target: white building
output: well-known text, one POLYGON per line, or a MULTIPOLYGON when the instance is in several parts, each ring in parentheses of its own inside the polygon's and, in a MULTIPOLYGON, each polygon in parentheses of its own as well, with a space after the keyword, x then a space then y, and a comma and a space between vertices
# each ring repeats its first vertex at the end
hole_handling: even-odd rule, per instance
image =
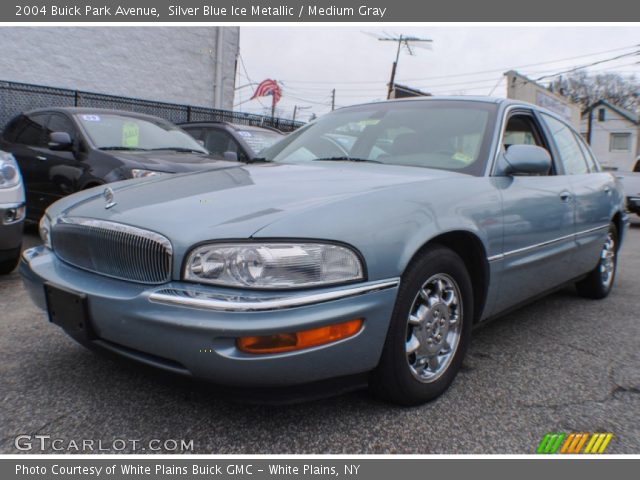
POLYGON ((0 45, 2 49, 0 80, 49 86, 158 101, 207 107, 231 109, 233 105, 236 61, 239 49, 239 27, 57 27, 0 27, 0 45))
POLYGON ((602 165, 608 168, 623 171, 631 171, 640 152, 640 118, 634 113, 614 105, 604 100, 600 100, 582 113, 580 132, 590 145, 602 165))
POLYGON ((580 107, 569 99, 556 93, 551 92, 544 86, 515 71, 512 70, 505 73, 507 80, 507 98, 523 101, 545 108, 554 112, 572 124, 577 129, 580 123, 580 107))

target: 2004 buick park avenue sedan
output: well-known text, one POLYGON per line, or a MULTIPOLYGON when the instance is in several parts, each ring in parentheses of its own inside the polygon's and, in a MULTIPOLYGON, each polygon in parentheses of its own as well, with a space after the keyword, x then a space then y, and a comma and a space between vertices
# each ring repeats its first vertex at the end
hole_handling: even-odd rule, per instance
POLYGON ((264 157, 247 164, 209 171, 126 181, 74 194, 50 206, 39 227, 44 245, 24 251, 20 271, 36 304, 48 310, 50 320, 85 345, 103 349, 174 372, 232 385, 269 387, 312 383, 338 377, 355 378, 366 374, 370 387, 385 399, 402 404, 418 404, 438 396, 449 386, 461 365, 474 325, 571 281, 586 298, 603 298, 611 291, 616 272, 616 259, 628 222, 617 178, 603 171, 579 135, 557 115, 531 105, 490 98, 435 98, 375 103, 340 109, 302 128, 263 152, 264 157))

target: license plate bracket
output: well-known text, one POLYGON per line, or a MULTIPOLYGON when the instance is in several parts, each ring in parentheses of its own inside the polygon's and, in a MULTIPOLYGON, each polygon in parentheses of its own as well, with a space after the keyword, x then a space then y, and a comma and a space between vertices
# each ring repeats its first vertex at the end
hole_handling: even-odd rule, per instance
POLYGON ((88 311, 87 304, 87 296, 84 294, 53 285, 49 283, 45 283, 44 287, 49 321, 59 326, 72 336, 85 340, 91 340, 95 338, 88 311))

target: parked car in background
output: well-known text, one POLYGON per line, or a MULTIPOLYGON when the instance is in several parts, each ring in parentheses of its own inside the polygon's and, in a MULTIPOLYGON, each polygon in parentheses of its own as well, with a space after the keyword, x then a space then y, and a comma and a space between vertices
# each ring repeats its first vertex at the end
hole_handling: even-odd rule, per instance
POLYGON ((25 216, 24 192, 20 173, 17 163, 10 153, 0 151, 0 274, 7 274, 14 270, 19 263, 22 238, 23 223, 25 216))
POLYGON ((262 150, 272 145, 284 137, 283 133, 273 128, 239 125, 226 122, 192 122, 178 124, 203 145, 212 154, 231 160, 238 160, 242 162, 256 158, 262 150))
POLYGON ((632 172, 616 172, 616 176, 622 181, 623 188, 626 199, 626 206, 629 211, 640 216, 640 173, 632 172))
POLYGON ((83 345, 102 349, 176 373, 234 385, 271 387, 311 383, 336 378, 365 380, 380 397, 401 404, 418 404, 444 393, 460 369, 474 326, 564 285, 575 283, 579 294, 594 299, 606 297, 614 284, 618 253, 628 225, 621 187, 614 175, 604 172, 580 136, 564 119, 540 107, 504 99, 428 97, 414 100, 388 101, 338 109, 261 152, 262 161, 196 174, 156 177, 114 186, 113 198, 104 200, 88 190, 62 200, 48 208, 39 228, 44 245, 25 251, 20 271, 35 303, 49 312, 50 319, 83 345))
POLYGON ((26 112, 16 117, 8 123, 0 140, 0 148, 12 153, 20 166, 25 184, 28 219, 37 221, 50 204, 66 195, 95 186, 116 181, 159 174, 198 171, 229 166, 228 162, 220 161, 221 157, 212 156, 188 134, 170 122, 153 116, 123 111, 88 108, 51 108, 26 112))

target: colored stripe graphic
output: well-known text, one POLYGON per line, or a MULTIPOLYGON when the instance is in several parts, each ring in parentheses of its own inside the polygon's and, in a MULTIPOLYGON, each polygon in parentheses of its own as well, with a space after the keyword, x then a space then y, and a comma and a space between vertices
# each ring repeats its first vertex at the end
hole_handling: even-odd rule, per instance
POLYGON ((608 445, 612 437, 612 433, 594 433, 591 438, 586 448, 584 453, 599 454, 603 453, 608 445))
POLYGON ((541 441, 536 451, 539 454, 553 454, 557 453, 564 454, 600 454, 604 453, 613 436, 613 433, 589 433, 583 432, 566 434, 562 433, 552 432, 545 435, 541 441))
POLYGON ((576 454, 580 452, 583 446, 589 437, 589 433, 573 433, 568 436, 561 449, 560 453, 576 454))
POLYGON ((537 453, 542 454, 551 454, 556 453, 566 435, 563 433, 549 433, 544 436, 537 449, 537 453))

